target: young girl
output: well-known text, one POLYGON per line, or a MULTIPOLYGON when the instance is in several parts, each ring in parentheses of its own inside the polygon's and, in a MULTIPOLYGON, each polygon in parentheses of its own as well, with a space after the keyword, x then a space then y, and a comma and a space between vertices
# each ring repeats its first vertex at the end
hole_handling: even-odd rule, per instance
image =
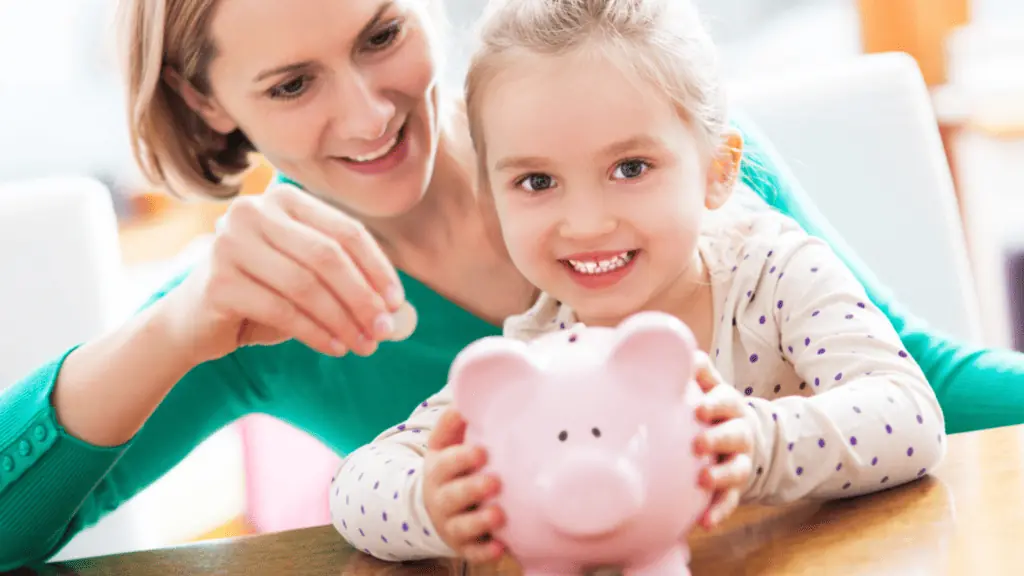
MULTIPOLYGON (((635 312, 653 309, 672 313, 687 323, 715 367, 700 374, 707 393, 698 415, 715 425, 696 443, 695 450, 723 456, 701 479, 716 496, 704 525, 715 525, 741 499, 764 503, 850 496, 891 487, 927 474, 944 456, 943 418, 935 397, 918 366, 906 355, 891 324, 868 300, 861 286, 827 246, 781 215, 739 208, 731 198, 743 144, 727 123, 714 49, 691 4, 684 0, 500 0, 493 3, 482 28, 483 45, 472 62, 467 81, 467 105, 483 193, 493 205, 511 260, 543 292, 534 308, 505 322, 506 337, 527 339, 576 324, 613 326, 635 312)), ((477 447, 460 445, 460 418, 446 409, 451 394, 446 389, 423 403, 409 419, 346 458, 331 488, 331 511, 337 529, 354 546, 382 559, 401 560, 456 554, 478 561, 495 557, 501 546, 485 537, 502 524, 502 511, 484 502, 499 490, 499 479, 476 473, 487 456, 477 447)))

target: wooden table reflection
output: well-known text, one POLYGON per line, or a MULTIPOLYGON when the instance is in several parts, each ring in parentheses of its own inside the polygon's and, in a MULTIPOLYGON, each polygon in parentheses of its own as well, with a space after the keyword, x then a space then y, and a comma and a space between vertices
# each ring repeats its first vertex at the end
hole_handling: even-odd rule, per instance
MULTIPOLYGON (((1010 574, 1018 572, 1024 548, 1020 535, 1024 520, 1024 426, 954 436, 950 439, 948 458, 933 477, 875 495, 824 504, 802 504, 779 508, 750 508, 742 510, 723 527, 711 533, 696 532, 691 540, 693 576, 762 575, 962 575, 1010 574)), ((330 526, 73 562, 20 573, 82 575, 193 575, 410 576, 421 575, 511 576, 519 573, 513 561, 507 560, 495 565, 466 567, 454 561, 401 565, 382 563, 349 549, 330 526)))

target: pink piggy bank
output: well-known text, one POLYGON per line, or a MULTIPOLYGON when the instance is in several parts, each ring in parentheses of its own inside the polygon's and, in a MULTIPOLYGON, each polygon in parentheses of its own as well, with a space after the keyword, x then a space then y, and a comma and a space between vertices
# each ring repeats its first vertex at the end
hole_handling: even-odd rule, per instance
POLYGON ((455 407, 467 422, 466 442, 484 447, 488 454, 487 470, 500 478, 503 486, 496 500, 506 514, 506 525, 495 536, 517 558, 526 576, 554 576, 607 567, 621 568, 626 575, 677 576, 689 574, 686 535, 709 505, 710 494, 698 486, 698 474, 709 460, 693 456, 693 439, 703 427, 694 416, 695 403, 703 393, 695 382, 695 340, 689 329, 674 316, 646 311, 629 318, 616 328, 582 328, 545 335, 529 343, 498 337, 485 338, 468 346, 454 361, 450 379, 455 407))

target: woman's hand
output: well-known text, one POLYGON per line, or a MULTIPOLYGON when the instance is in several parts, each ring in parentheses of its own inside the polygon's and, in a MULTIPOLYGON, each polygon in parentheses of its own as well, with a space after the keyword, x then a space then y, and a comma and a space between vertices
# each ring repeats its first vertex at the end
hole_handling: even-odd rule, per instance
POLYGON ((442 416, 428 440, 428 450, 425 460, 423 491, 424 505, 437 533, 446 544, 469 562, 482 563, 497 559, 502 553, 503 547, 489 536, 504 523, 504 517, 498 505, 483 503, 498 493, 499 483, 495 477, 479 473, 487 458, 484 450, 478 447, 462 444, 466 424, 455 410, 449 409, 442 416))
POLYGON ((394 313, 403 305, 404 295, 398 275, 374 239, 360 222, 291 185, 278 185, 259 196, 237 197, 219 223, 209 259, 169 295, 166 315, 176 342, 192 352, 197 363, 221 357, 244 345, 276 343, 294 338, 327 355, 343 355, 350 350, 360 355, 373 354, 379 341, 386 339, 395 331, 394 313))
POLYGON ((712 501, 700 522, 707 530, 719 524, 737 508, 742 491, 749 480, 752 470, 753 431, 749 422, 743 418, 744 399, 740 392, 725 382, 711 364, 706 354, 699 353, 697 360, 697 382, 705 393, 696 410, 697 418, 711 427, 695 438, 694 450, 699 455, 709 455, 716 459, 715 464, 705 469, 700 476, 700 484, 713 493, 712 501))

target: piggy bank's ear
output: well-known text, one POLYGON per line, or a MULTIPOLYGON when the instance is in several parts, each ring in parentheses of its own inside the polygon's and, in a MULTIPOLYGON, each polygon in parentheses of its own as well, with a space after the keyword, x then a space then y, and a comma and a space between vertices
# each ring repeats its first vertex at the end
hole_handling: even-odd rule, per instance
POLYGON ((690 329, 676 317, 661 312, 643 312, 632 316, 621 323, 616 330, 616 337, 607 363, 611 369, 624 372, 630 380, 629 384, 645 388, 658 388, 659 392, 681 396, 694 376, 694 356, 698 346, 690 329))
POLYGON ((449 384, 452 388, 454 406, 468 422, 492 421, 501 415, 512 416, 519 413, 519 409, 532 395, 535 388, 539 383, 541 372, 530 360, 525 342, 500 337, 488 337, 471 343, 455 358, 450 371, 449 384))

